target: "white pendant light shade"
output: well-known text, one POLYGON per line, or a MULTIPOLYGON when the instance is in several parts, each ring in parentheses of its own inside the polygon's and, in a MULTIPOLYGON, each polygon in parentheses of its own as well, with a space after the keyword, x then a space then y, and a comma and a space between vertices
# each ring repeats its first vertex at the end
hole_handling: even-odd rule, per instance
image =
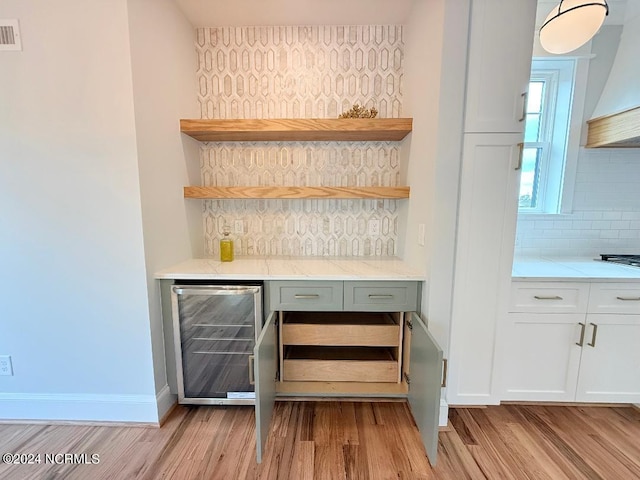
POLYGON ((543 48, 550 53, 561 54, 570 52, 580 47, 592 38, 600 28, 608 12, 608 6, 606 0, 564 0, 550 12, 540 30, 540 42, 543 48))

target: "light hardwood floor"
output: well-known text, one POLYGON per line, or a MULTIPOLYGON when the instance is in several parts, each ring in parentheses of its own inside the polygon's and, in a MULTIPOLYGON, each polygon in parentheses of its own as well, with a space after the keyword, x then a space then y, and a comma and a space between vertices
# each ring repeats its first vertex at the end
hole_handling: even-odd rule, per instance
POLYGON ((258 479, 382 479, 551 479, 590 479, 623 480, 640 479, 640 411, 629 407, 500 406, 475 409, 456 408, 450 412, 451 427, 440 433, 438 465, 433 469, 427 461, 415 426, 405 403, 301 402, 278 402, 265 458, 261 466, 255 463, 255 431, 252 407, 177 407, 162 428, 24 425, 0 425, 0 453, 41 453, 43 465, 0 465, 0 480, 41 479, 258 479), (44 464, 46 453, 100 454, 98 465, 44 464))

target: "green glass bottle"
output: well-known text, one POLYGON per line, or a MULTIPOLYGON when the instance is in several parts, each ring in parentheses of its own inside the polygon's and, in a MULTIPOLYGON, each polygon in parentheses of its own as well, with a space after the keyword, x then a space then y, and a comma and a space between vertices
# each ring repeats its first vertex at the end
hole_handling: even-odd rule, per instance
POLYGON ((224 237, 220 241, 220 260, 223 262, 230 262, 234 260, 234 250, 233 239, 229 238, 230 230, 228 226, 224 226, 223 233, 224 237))

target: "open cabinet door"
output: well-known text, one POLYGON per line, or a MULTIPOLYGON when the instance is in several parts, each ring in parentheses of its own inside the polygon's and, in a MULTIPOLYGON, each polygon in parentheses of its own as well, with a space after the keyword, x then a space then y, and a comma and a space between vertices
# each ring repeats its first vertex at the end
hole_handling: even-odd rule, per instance
POLYGON ((277 313, 272 311, 263 327, 254 349, 254 367, 256 400, 255 405, 256 431, 256 442, 257 462, 261 463, 263 451, 266 443, 275 402, 277 361, 276 357, 277 347, 277 341, 275 321, 277 313))
POLYGON ((438 441, 440 400, 442 380, 442 366, 443 352, 418 315, 412 313, 411 320, 412 324, 410 353, 410 382, 408 398, 412 413, 417 425, 430 462, 432 466, 436 464, 436 460, 438 441))

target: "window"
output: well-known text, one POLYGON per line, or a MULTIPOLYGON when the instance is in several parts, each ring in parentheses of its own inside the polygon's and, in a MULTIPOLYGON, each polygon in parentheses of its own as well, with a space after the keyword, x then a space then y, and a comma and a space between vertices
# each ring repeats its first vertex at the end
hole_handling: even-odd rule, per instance
POLYGON ((533 60, 526 110, 526 121, 519 200, 519 212, 524 213, 560 213, 564 181, 571 112, 573 100, 575 61, 566 59, 558 60, 533 60))

